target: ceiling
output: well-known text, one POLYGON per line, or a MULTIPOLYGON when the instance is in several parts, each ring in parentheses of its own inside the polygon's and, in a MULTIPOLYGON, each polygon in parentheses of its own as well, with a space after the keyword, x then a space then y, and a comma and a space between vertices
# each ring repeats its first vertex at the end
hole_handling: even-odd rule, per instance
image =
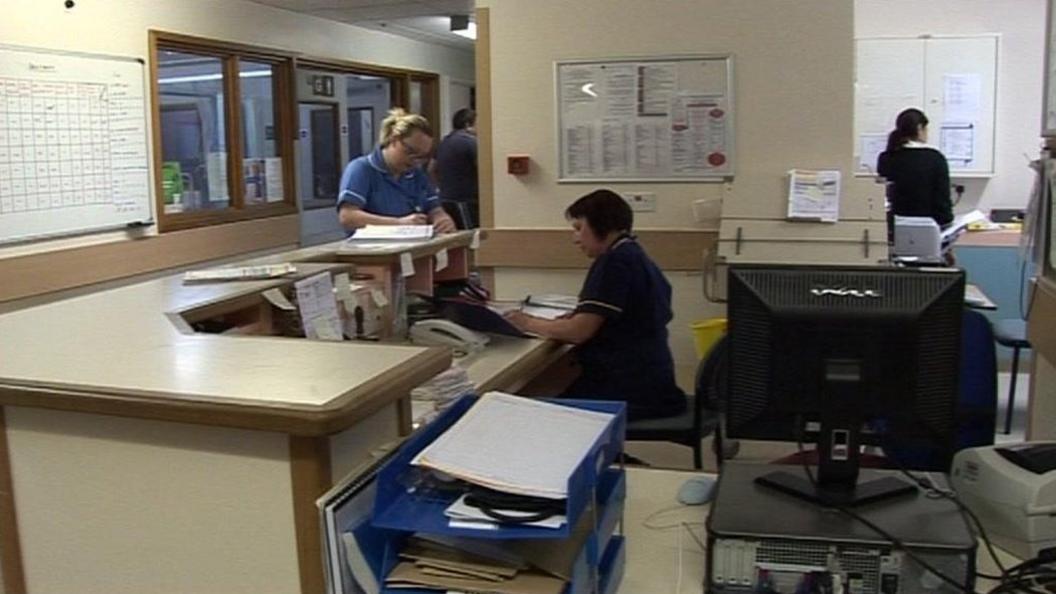
POLYGON ((449 30, 449 15, 468 15, 473 18, 474 0, 250 0, 256 3, 381 31, 414 39, 467 50, 474 50, 474 41, 455 34, 449 30))

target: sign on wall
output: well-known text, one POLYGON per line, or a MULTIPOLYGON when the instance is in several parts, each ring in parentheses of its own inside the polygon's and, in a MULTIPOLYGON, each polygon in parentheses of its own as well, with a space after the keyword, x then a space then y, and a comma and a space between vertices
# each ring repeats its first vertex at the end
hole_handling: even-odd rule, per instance
POLYGON ((629 181, 682 181, 724 179, 734 174, 734 115, 732 57, 728 55, 632 59, 559 61, 555 67, 560 182, 629 181))

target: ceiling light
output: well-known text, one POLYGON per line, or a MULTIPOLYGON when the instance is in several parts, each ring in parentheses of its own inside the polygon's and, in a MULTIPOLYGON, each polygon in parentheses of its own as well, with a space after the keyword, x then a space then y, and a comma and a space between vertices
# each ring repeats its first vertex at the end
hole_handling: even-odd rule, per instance
MULTIPOLYGON (((212 81, 220 80, 224 77, 220 72, 214 74, 210 74, 170 77, 171 78, 159 78, 158 84, 171 84, 212 81)), ((269 68, 268 70, 246 71, 238 73, 240 78, 247 78, 266 77, 271 76, 272 72, 269 68)))

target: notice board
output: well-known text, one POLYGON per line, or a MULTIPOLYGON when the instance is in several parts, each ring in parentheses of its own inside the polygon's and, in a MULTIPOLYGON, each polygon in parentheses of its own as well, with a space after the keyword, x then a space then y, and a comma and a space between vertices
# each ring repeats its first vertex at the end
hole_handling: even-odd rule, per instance
POLYGON ((734 175, 734 132, 733 61, 731 55, 702 55, 620 59, 559 61, 555 65, 559 178, 560 182, 721 180, 734 175))

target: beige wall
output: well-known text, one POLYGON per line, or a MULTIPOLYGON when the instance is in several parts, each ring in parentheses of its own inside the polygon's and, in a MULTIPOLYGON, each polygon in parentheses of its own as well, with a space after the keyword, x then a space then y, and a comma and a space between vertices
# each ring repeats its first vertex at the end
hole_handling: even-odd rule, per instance
MULTIPOLYGON (((878 189, 870 182, 850 179, 853 148, 853 3, 842 0, 671 1, 583 0, 572 3, 561 0, 479 0, 477 5, 489 8, 493 116, 495 213, 496 227, 564 227, 563 208, 593 185, 556 183, 553 62, 564 59, 706 53, 734 54, 735 118, 737 173, 731 184, 676 183, 607 183, 617 191, 645 190, 657 194, 657 212, 636 214, 636 228, 696 228, 690 203, 696 198, 724 196, 724 216, 783 218, 786 201, 788 168, 840 168, 846 180, 841 216, 860 220, 851 235, 864 225, 876 226, 878 189), (505 154, 522 153, 532 155, 533 174, 522 179, 505 174, 505 154)), ((689 321, 722 311, 703 300, 699 275, 668 272, 675 291, 676 320, 671 324, 672 344, 684 388, 695 358, 686 327, 689 321)), ((560 284, 551 280, 555 271, 498 270, 495 283, 500 294, 513 295, 552 282, 576 293, 584 273, 562 273, 560 284)), ((814 226, 797 226, 792 231, 812 236, 814 226)))
POLYGON ((855 37, 975 34, 1000 33, 995 128, 995 174, 989 179, 956 180, 967 188, 957 212, 978 208, 987 212, 992 208, 1025 208, 1033 182, 1032 173, 1026 166, 1028 159, 1038 158, 1042 97, 1041 77, 1044 70, 1045 0, 928 0, 855 0, 855 37))
MULTIPOLYGON (((585 0, 572 3, 556 0, 481 0, 478 5, 490 8, 496 221, 498 227, 563 226, 562 208, 591 186, 582 184, 557 184, 553 71, 553 61, 563 59, 705 53, 733 53, 735 64, 737 175, 732 185, 691 183, 657 184, 630 183, 608 184, 620 190, 646 190, 657 194, 656 213, 638 213, 639 227, 692 227, 691 201, 697 198, 730 195, 729 207, 744 214, 783 216, 784 173, 791 167, 834 167, 849 171, 852 162, 853 58, 853 4, 839 0, 724 2, 719 0, 638 2, 626 0, 585 0), (523 179, 505 174, 505 154, 531 154, 533 174, 523 179)), ((860 199, 847 199, 848 214, 863 214, 860 199)))
MULTIPOLYGON (((149 61, 147 29, 154 29, 275 48, 309 56, 348 60, 434 72, 442 76, 442 85, 451 78, 474 80, 473 53, 422 42, 239 0, 130 0, 78 1, 74 9, 66 10, 60 0, 4 0, 0 27, 0 42, 14 45, 138 57, 149 61)), ((59 240, 4 247, 0 245, 0 259, 101 243, 129 241, 131 237, 122 232, 110 232, 59 240)), ((287 240, 296 243, 298 233, 292 232, 287 240)))

